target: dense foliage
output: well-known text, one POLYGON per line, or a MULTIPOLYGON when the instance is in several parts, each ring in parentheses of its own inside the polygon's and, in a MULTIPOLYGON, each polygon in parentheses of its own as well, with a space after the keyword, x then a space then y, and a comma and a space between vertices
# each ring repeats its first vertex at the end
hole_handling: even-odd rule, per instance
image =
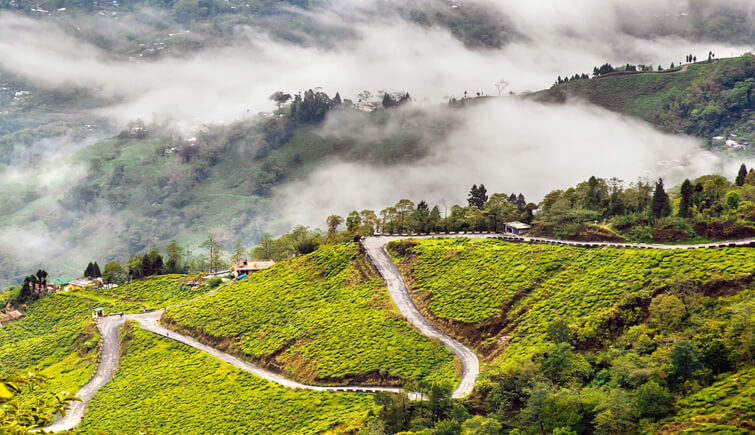
POLYGON ((166 311, 163 321, 172 326, 281 372, 290 378, 311 382, 341 382, 353 380, 358 383, 393 384, 414 380, 450 381, 454 379, 453 355, 440 344, 429 341, 410 328, 403 317, 393 307, 386 289, 359 252, 358 244, 322 245, 311 254, 284 262, 221 289, 215 294, 166 311))
POLYGON ((124 338, 124 353, 117 374, 94 398, 77 433, 89 434, 102 433, 180 433, 184 434, 235 433, 242 429, 248 433, 271 433, 313 434, 330 430, 344 432, 359 426, 367 413, 375 407, 374 400, 369 394, 313 392, 288 389, 260 379, 193 348, 159 337, 132 326, 124 338))
MULTIPOLYGON (((735 380, 725 381, 738 369, 750 370, 755 362, 755 336, 753 332, 753 277, 755 273, 755 251, 747 249, 683 250, 585 249, 543 245, 513 244, 495 240, 411 240, 393 245, 392 252, 402 257, 402 269, 412 285, 413 299, 442 329, 472 344, 494 364, 486 369, 470 405, 472 411, 528 433, 549 433, 563 427, 578 433, 633 433, 670 423, 690 426, 697 416, 712 415, 715 423, 745 430, 751 409, 737 405, 736 394, 748 395, 749 387, 734 388, 735 380), (704 399, 706 392, 729 398, 714 402, 704 399)), ((749 379, 743 373, 731 379, 749 379)))

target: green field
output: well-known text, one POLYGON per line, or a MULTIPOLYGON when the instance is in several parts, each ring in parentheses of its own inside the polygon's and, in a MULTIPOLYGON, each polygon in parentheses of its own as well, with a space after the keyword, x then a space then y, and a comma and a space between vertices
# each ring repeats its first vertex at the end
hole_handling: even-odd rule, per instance
POLYGON ((381 279, 376 276, 359 252, 357 244, 322 245, 312 254, 284 262, 220 290, 215 294, 166 311, 163 319, 174 328, 186 331, 229 351, 278 371, 291 378, 307 382, 397 384, 410 380, 453 381, 455 377, 453 355, 439 343, 429 341, 411 328, 393 305, 381 279))
POLYGON ((96 301, 68 295, 57 294, 45 297, 29 305, 26 318, 12 322, 0 328, 0 374, 6 375, 23 371, 38 370, 49 379, 41 390, 52 392, 68 391, 75 392, 87 381, 94 371, 97 354, 99 335, 91 318, 91 309, 99 305, 96 301))
POLYGON ((501 356, 502 360, 520 359, 544 341, 546 325, 554 319, 562 317, 568 324, 576 343, 598 343, 611 340, 611 327, 636 322, 644 315, 642 309, 654 295, 666 289, 685 285, 706 288, 713 292, 723 284, 750 278, 755 272, 755 250, 730 248, 701 250, 645 250, 608 248, 590 249, 548 245, 515 244, 491 240, 454 239, 416 241, 402 267, 413 282, 412 291, 416 300, 424 301, 433 317, 479 326, 499 325, 497 329, 510 336, 510 343, 501 356))
POLYGON ((159 337, 135 327, 131 327, 125 338, 127 345, 116 376, 94 398, 81 425, 75 432, 87 434, 108 433, 179 433, 183 434, 262 433, 276 434, 291 433, 302 434, 319 433, 331 430, 342 432, 360 425, 366 414, 375 407, 372 396, 367 394, 312 392, 288 389, 260 379, 190 347, 159 337))

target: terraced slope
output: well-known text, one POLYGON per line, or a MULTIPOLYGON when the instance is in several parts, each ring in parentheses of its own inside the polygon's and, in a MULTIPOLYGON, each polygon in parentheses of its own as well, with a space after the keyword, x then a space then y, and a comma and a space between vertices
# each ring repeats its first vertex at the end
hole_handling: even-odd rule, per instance
POLYGON ((54 391, 64 390, 74 392, 85 383, 94 370, 99 335, 90 315, 91 309, 99 305, 96 301, 62 294, 56 294, 44 298, 29 305, 25 318, 0 327, 0 373, 5 374, 34 369, 39 369, 52 380, 45 388, 54 391))
POLYGON ((82 423, 75 432, 84 434, 109 433, 180 433, 185 434, 228 433, 313 434, 331 430, 342 433, 359 426, 367 413, 375 408, 372 396, 367 394, 299 391, 282 387, 255 377, 198 350, 155 335, 132 326, 125 335, 124 352, 116 377, 102 388, 92 401, 82 423))
POLYGON ((394 307, 383 283, 366 262, 356 243, 322 246, 312 254, 282 263, 225 288, 212 295, 166 310, 162 321, 170 327, 194 336, 207 343, 298 381, 307 383, 381 385, 403 385, 406 381, 415 380, 456 382, 453 355, 440 344, 429 340, 412 329, 394 307))
POLYGON ((587 346, 609 340, 614 332, 639 319, 654 295, 670 286, 694 285, 712 295, 726 285, 738 285, 752 281, 755 273, 755 250, 747 248, 728 248, 697 250, 642 250, 606 248, 586 249, 548 245, 515 244, 492 240, 448 239, 395 242, 391 247, 393 254, 401 257, 401 267, 416 303, 424 313, 455 336, 497 356, 499 362, 507 364, 520 360, 535 351, 543 343, 547 324, 557 318, 562 318, 568 323, 576 343, 587 346))

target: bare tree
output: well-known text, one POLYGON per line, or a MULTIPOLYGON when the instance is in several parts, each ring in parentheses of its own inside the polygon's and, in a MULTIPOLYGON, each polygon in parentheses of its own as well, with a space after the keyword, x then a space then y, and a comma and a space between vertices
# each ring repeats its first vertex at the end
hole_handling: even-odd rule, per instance
POLYGON ((498 95, 501 96, 503 92, 510 84, 509 82, 502 78, 496 82, 495 86, 498 92, 498 95))

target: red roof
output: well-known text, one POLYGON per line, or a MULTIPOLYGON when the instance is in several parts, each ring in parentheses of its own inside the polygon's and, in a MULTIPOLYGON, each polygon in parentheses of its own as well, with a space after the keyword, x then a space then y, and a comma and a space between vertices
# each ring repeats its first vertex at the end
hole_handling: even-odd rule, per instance
POLYGON ((13 319, 19 319, 25 317, 25 315, 19 311, 15 310, 13 311, 11 311, 7 314, 13 319))

